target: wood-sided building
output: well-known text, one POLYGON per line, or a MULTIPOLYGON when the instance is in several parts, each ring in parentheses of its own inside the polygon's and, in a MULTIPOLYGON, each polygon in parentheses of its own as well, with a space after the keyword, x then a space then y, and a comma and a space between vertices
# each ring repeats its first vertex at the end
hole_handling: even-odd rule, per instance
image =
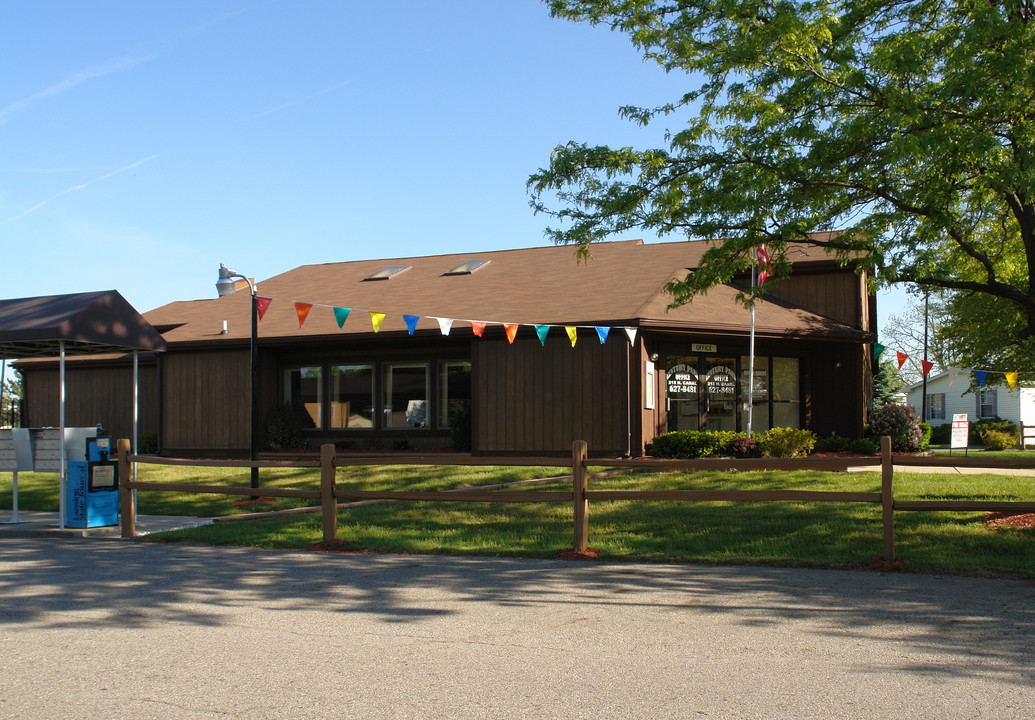
MULTIPOLYGON (((651 243, 624 241, 594 245, 592 260, 577 264, 565 246, 302 266, 258 283, 258 297, 270 299, 259 324, 259 401, 262 429, 276 408, 287 403, 312 446, 331 441, 353 448, 450 447, 451 408, 470 407, 471 451, 481 454, 567 454, 574 439, 586 439, 593 454, 638 455, 656 434, 675 429, 746 430, 750 312, 735 301, 736 287, 723 285, 672 311, 664 285, 694 269, 707 247, 703 242, 651 243), (512 340, 505 325, 517 326, 512 340)), ((756 308, 754 431, 780 426, 808 428, 822 435, 860 436, 870 398, 875 307, 864 276, 817 249, 802 249, 790 277, 772 285, 756 308)), ((162 453, 181 455, 243 455, 250 448, 250 296, 244 282, 241 292, 225 297, 172 303, 143 315, 164 337, 168 351, 141 359, 141 432, 157 432, 162 453)), ((110 357, 72 362, 66 376, 81 401, 69 411, 68 424, 101 424, 120 435, 128 420, 102 398, 129 369, 125 358, 110 357)), ((22 362, 25 424, 54 425, 56 372, 51 361, 22 362)))

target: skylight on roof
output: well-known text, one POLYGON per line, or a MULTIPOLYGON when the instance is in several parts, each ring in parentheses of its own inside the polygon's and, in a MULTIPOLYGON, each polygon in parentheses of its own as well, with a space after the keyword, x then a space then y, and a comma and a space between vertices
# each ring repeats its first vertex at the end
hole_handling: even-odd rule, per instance
POLYGON ((463 275, 472 273, 489 263, 490 261, 475 259, 469 259, 445 273, 443 275, 463 275))
POLYGON ((411 268, 413 266, 389 265, 370 275, 364 278, 364 281, 386 280, 411 268))

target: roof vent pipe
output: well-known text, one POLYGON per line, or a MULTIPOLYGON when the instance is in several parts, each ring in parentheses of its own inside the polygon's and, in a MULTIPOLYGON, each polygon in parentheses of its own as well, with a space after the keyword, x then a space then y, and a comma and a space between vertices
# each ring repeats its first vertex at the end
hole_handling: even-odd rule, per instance
POLYGON ((219 334, 224 335, 228 334, 228 322, 224 319, 222 329, 219 334))

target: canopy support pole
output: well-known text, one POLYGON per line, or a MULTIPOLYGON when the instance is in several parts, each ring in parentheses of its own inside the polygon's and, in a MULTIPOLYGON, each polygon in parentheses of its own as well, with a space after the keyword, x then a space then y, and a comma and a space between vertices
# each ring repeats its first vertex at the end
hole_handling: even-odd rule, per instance
POLYGON ((65 392, 66 388, 65 379, 65 345, 64 340, 59 340, 60 355, 59 372, 59 400, 60 406, 59 415, 60 437, 60 456, 61 460, 59 482, 59 527, 63 532, 65 528, 66 484, 66 465, 65 428, 65 392))

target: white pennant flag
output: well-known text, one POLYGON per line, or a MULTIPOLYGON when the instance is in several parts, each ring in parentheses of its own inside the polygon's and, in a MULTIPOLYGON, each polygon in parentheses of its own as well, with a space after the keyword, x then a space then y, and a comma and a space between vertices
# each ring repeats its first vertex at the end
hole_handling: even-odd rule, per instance
POLYGON ((637 329, 633 327, 626 327, 624 329, 628 337, 631 344, 635 344, 635 340, 637 331, 637 329))
POLYGON ((951 366, 947 368, 949 383, 950 386, 953 386, 960 375, 969 372, 957 367, 951 366))
POLYGON ((449 318, 436 318, 440 327, 442 335, 448 336, 450 333, 451 327, 454 321, 453 319, 449 318))

